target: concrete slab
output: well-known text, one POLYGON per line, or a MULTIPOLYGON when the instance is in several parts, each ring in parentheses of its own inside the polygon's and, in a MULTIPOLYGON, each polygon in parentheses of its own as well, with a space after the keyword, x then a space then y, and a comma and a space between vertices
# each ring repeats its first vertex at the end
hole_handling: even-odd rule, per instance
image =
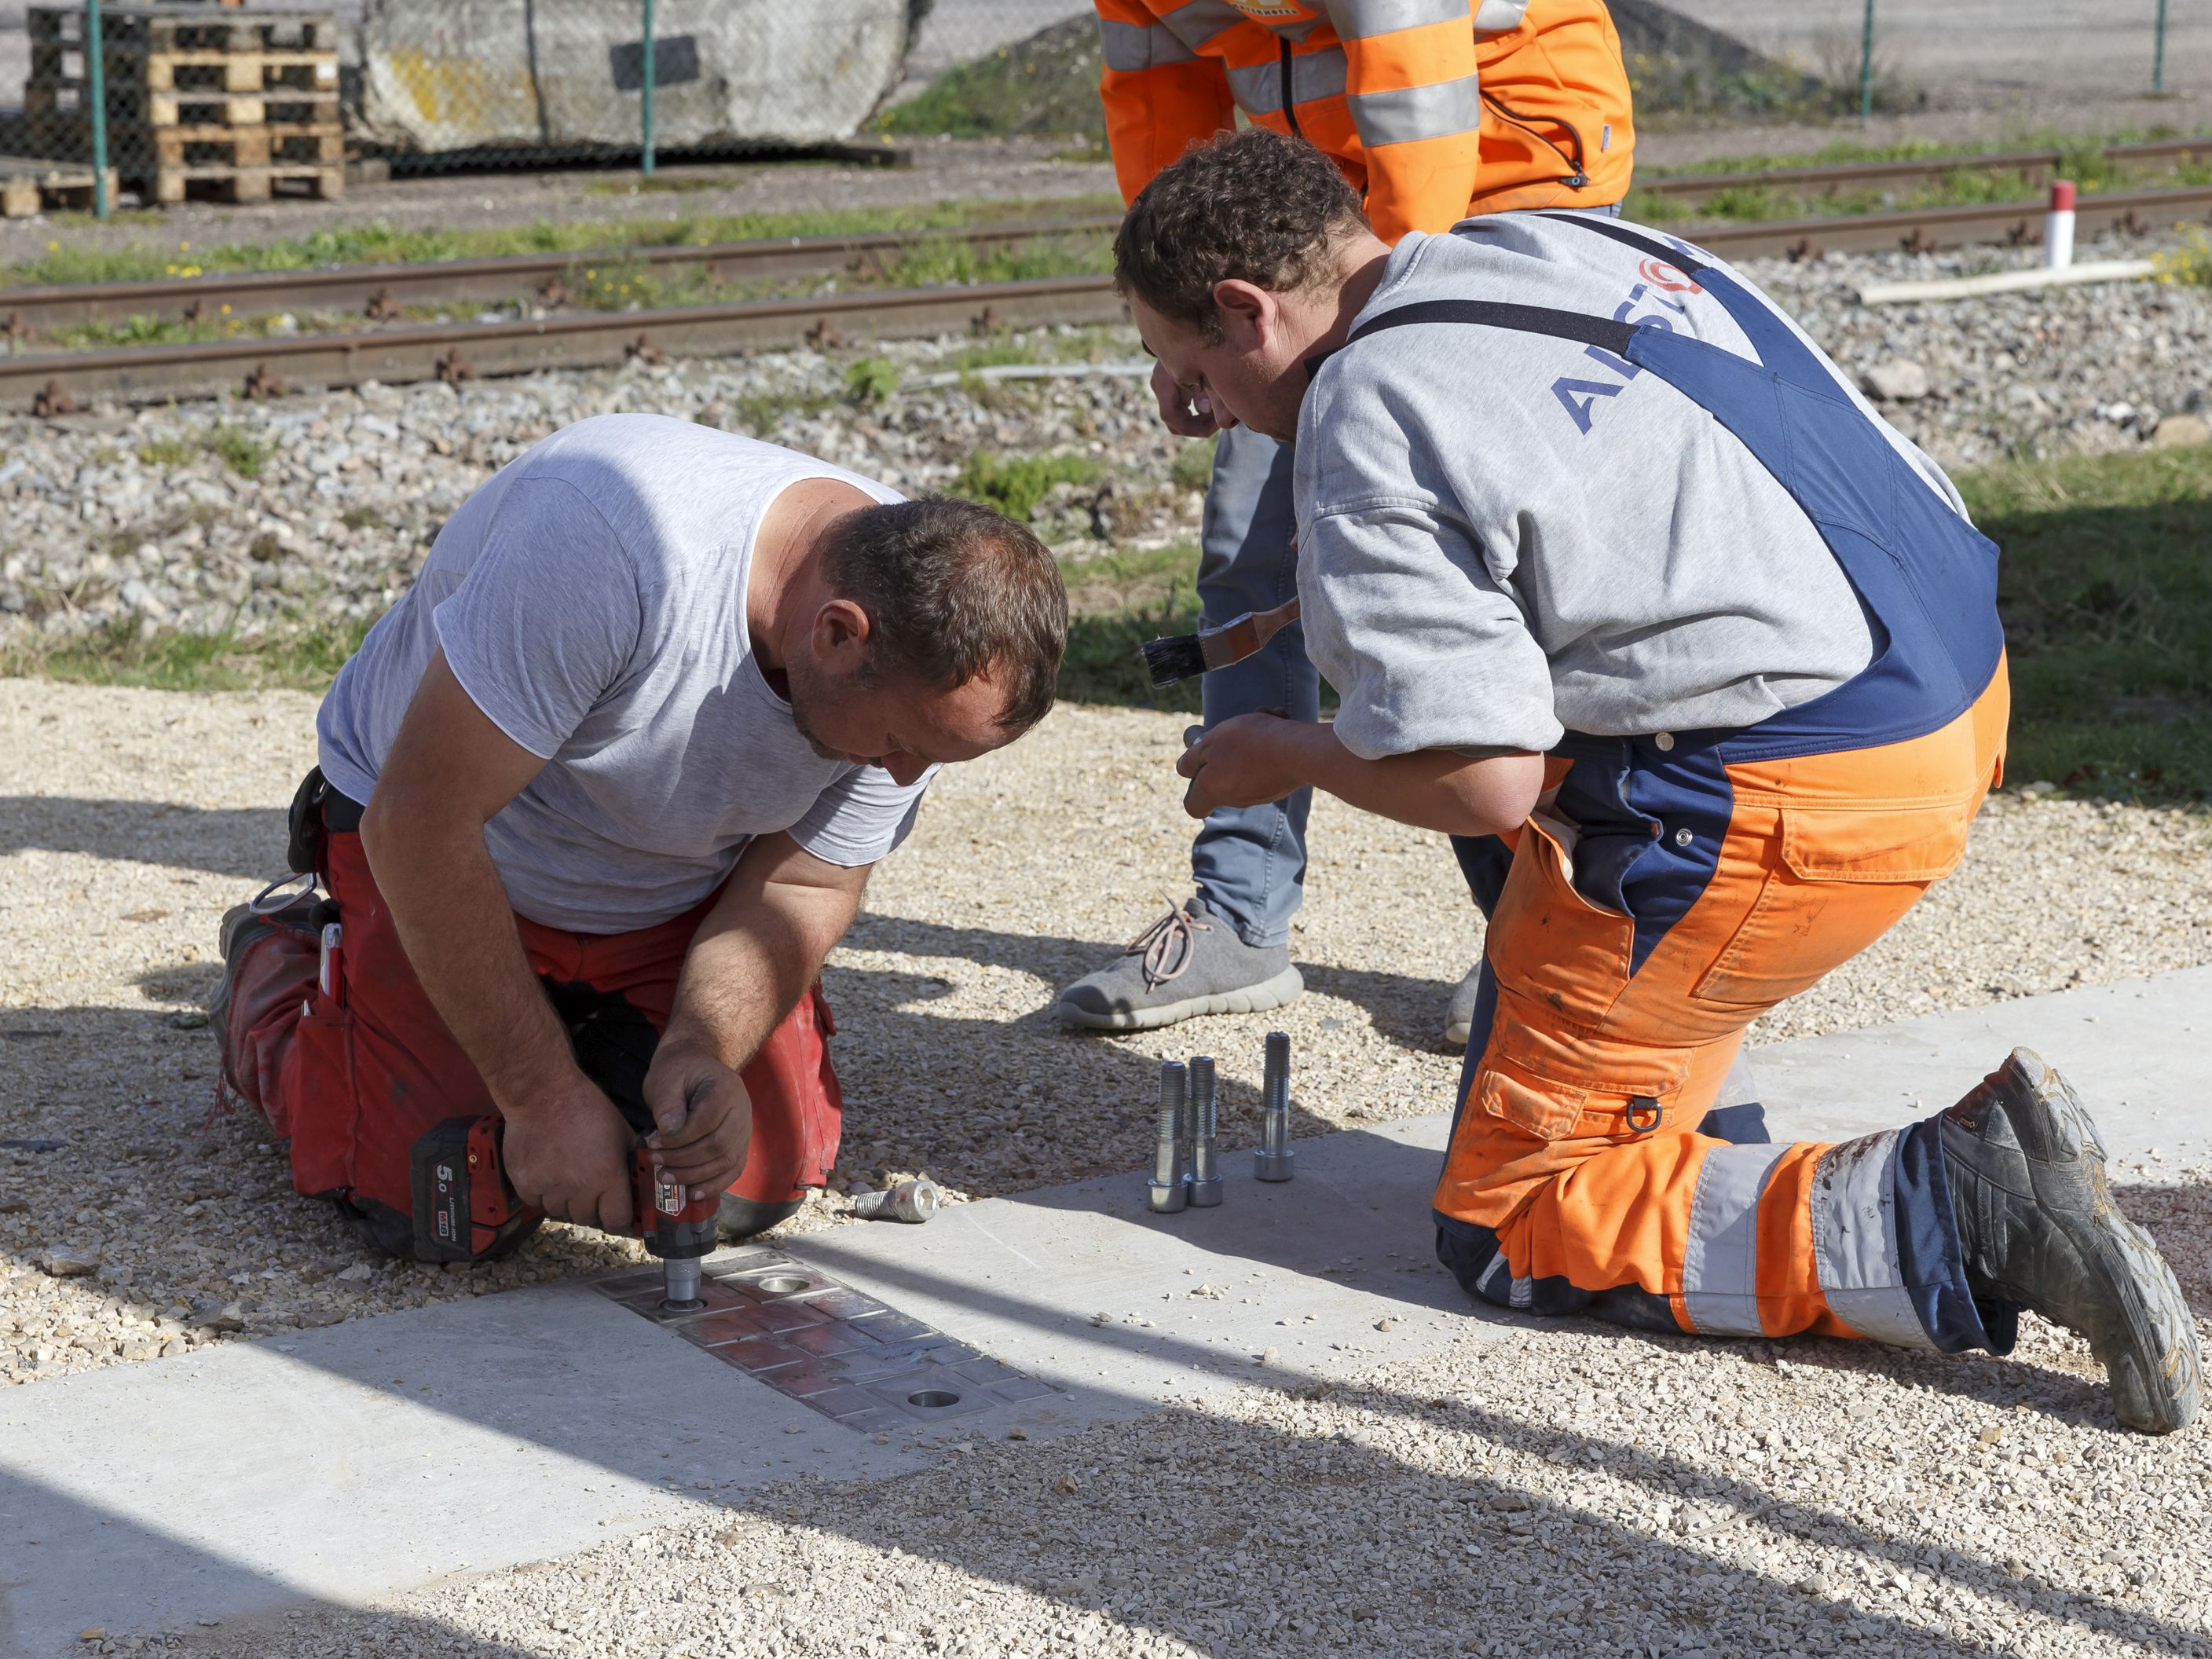
POLYGON ((1257 1182, 1249 1152, 1224 1158, 1226 1201, 1218 1207, 1154 1217, 1145 1207, 1143 1175, 1122 1175, 947 1209, 926 1227, 848 1227, 790 1240, 788 1252, 1065 1391, 1055 1407, 1068 1428, 1123 1418, 1168 1399, 1198 1400, 1263 1374, 1304 1379, 1334 1376, 1379 1360, 1415 1358, 1469 1330, 1502 1329, 1485 1314, 1471 1323, 1464 1296, 1434 1261, 1429 1206, 1449 1118, 1439 1115, 1297 1142, 1296 1177, 1288 1183, 1257 1182))
MULTIPOLYGON (((61 1655, 84 1626, 148 1633, 315 1600, 355 1603, 448 1574, 556 1556, 799 1473, 845 1480, 916 1467, 927 1429, 876 1445, 582 1285, 524 1291, 50 1382, 0 1395, 0 1656, 61 1655)), ((1021 1407, 1033 1434, 1129 1418, 1166 1399, 1201 1400, 1251 1377, 1317 1378, 1423 1353, 1462 1334, 1504 1335, 1514 1322, 1473 1308, 1433 1261, 1427 1210, 1449 1114, 1299 1142, 1294 1182, 1257 1183, 1248 1152, 1228 1157, 1224 1205, 1159 1218, 1144 1210, 1142 1175, 1124 1175, 949 1209, 927 1227, 859 1225, 787 1241, 789 1255, 1062 1391, 1021 1407)), ((2193 1101, 2212 1020, 2212 969, 2038 998, 1759 1050, 1756 1060, 1778 1133, 1841 1139, 1938 1109, 2024 1040, 2087 1090, 2117 1158, 2194 1158, 2212 1143, 2193 1101)))
POLYGON ((1778 1135, 1838 1139, 1869 1133, 1941 1109, 1955 1101, 2019 1045, 2033 1048, 2082 1092, 2116 1163, 2153 1158, 2175 1170, 2212 1154, 2212 1117, 2203 1109, 2208 1061, 2212 1063, 2212 967, 2087 987, 1758 1049, 1753 1055, 1758 1080, 1778 1135))
POLYGON ((154 1634, 313 1601, 352 1604, 441 1576, 564 1554, 803 1470, 843 1480, 915 1466, 911 1452, 843 1429, 578 1284, 521 1291, 43 1382, 0 1395, 0 1655, 38 1659, 70 1651, 82 1627, 154 1634))

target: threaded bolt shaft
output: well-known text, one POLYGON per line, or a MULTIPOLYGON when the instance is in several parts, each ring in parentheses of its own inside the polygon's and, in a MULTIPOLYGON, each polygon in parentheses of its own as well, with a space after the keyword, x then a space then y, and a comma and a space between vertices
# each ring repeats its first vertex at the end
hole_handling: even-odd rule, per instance
POLYGON ((1218 1101, 1215 1063, 1212 1056, 1194 1056, 1189 1063, 1191 1093, 1192 1151, 1190 1161, 1190 1204, 1196 1207, 1209 1207, 1220 1204, 1224 1194, 1218 1164, 1218 1101))
POLYGON ((1171 1061, 1162 1064, 1154 1175, 1147 1188, 1148 1207, 1156 1213, 1169 1213, 1184 1209, 1188 1198, 1183 1164, 1183 1143, 1188 1109, 1188 1080, 1185 1065, 1171 1061))
POLYGON ((1255 1175, 1262 1181, 1290 1180, 1294 1154, 1290 1145, 1289 1091, 1290 1038, 1285 1032, 1272 1032, 1266 1037, 1262 1098, 1261 1145, 1255 1164, 1255 1175))

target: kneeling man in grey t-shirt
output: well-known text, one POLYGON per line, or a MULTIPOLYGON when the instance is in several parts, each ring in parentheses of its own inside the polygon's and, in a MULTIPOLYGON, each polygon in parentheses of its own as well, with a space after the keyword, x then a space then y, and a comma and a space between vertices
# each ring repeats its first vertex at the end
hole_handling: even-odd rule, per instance
POLYGON ((1066 629, 1066 599, 1055 564, 1029 529, 965 501, 919 500, 783 448, 660 416, 620 415, 581 421, 537 445, 477 491, 443 530, 416 580, 339 674, 319 713, 320 764, 295 806, 295 861, 311 858, 331 896, 284 928, 244 918, 227 928, 226 1075, 289 1137, 298 1189, 330 1197, 393 1254, 449 1257, 417 1192, 426 1139, 456 1118, 502 1117, 504 1165, 526 1211, 476 1217, 465 1255, 508 1249, 544 1213, 621 1231, 632 1224, 629 1167, 639 1135, 694 1200, 721 1194, 725 1234, 753 1232, 791 1212, 835 1162, 839 1102, 816 977, 854 915, 870 866, 903 839, 936 766, 976 757, 1018 737, 1048 710, 1066 629), (301 987, 298 940, 336 919, 339 960, 301 987))

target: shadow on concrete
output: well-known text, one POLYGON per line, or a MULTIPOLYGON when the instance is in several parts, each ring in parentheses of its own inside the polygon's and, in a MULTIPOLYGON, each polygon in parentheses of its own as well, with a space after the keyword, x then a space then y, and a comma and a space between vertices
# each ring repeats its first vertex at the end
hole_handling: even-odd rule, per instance
MULTIPOLYGON (((1307 1440, 1279 1428, 1203 1418, 1204 1431, 1238 1443, 1234 1512, 1213 1504, 1152 1505, 1150 1543, 1199 1554, 1262 1539, 1294 1552, 1316 1532, 1316 1503, 1356 1512, 1364 1538, 1393 1541, 1402 1594, 1376 1597, 1395 1615, 1440 1622, 1461 1638, 1495 1633, 1526 1601, 1500 1612, 1499 1583, 1536 1584, 1556 1568, 1553 1541, 1571 1532, 1576 1571, 1609 1555, 1622 1571, 1605 1584, 1577 1583, 1573 1606, 1552 1610, 1546 1635, 1564 1640, 1591 1626, 1632 1626, 1661 1646, 1755 1644, 1770 1650, 1809 1650, 1778 1632, 1813 1631, 1812 1651, 1843 1636, 1946 1659, 1983 1659, 1984 1643, 1859 1607, 1848 1587, 1807 1591, 1714 1558, 1697 1538, 1673 1539, 1607 1517, 1601 1492, 1588 1505, 1553 1501, 1479 1471, 1448 1477, 1352 1440, 1307 1440), (1694 1583, 1694 1617, 1665 1609, 1694 1583), (1361 1508, 1361 1493, 1388 1503, 1361 1508)), ((1977 1556, 1916 1543, 1908 1503, 1878 1514, 1845 1513, 1818 1497, 1784 1498, 1753 1480, 1695 1468, 1636 1443, 1634 1408, 1613 1436, 1523 1419, 1469 1398, 1361 1388, 1339 1395, 1362 1411, 1471 1437, 1479 1454, 1535 1455, 1669 1502, 1694 1502, 1723 1512, 1720 1522, 1848 1549, 1874 1569, 1871 1578, 1912 1570, 1966 1583, 1986 1601, 2173 1655, 2201 1651, 2202 1634, 1977 1556)), ((807 1505, 805 1524, 1031 1589, 1066 1605, 1174 1635, 1209 1656, 1322 1650, 1322 1639, 1354 1638, 1376 1617, 1373 1602, 1301 1612, 1285 1631, 1240 1632, 1208 1627, 1212 1601, 1143 1573, 1121 1578, 1081 1534, 1046 1527, 1049 1548, 1012 1536, 1014 1517, 1036 1515, 1047 1471, 1034 1468, 1021 1485, 949 1516, 941 1500, 807 1505)), ((541 1404, 482 1388, 441 1390, 428 1403, 473 1425, 650 1480, 656 1435, 637 1436, 635 1457, 607 1455, 609 1419, 642 1401, 579 1400, 570 1423, 548 1422, 541 1404)), ((110 1529, 104 1535, 146 1552, 160 1570, 233 1607, 275 1608, 288 1601, 283 1583, 142 1528, 110 1529)), ((329 1334, 347 1340, 299 1358, 378 1395, 422 1403, 394 1381, 372 1323, 329 1334)), ((0 1516, 35 1517, 50 1530, 105 1519, 64 1493, 21 1481, 0 1487, 0 1516)), ((912 1288, 956 1297, 1004 1317, 1041 1320, 1058 1312, 971 1286, 950 1287, 920 1275, 912 1288)), ((758 1402, 754 1383, 731 1373, 727 1400, 694 1401, 704 1422, 758 1402)), ((1875 1364, 1907 1385, 1927 1381, 1920 1357, 1885 1351, 1875 1364)), ((763 1492, 723 1504, 775 1516, 792 1509, 787 1498, 763 1492)), ((448 1647, 453 1633, 410 1620, 423 1648, 448 1647)), ((1213 1356, 1156 1332, 1152 1342, 1201 1362, 1213 1356)), ((15 1555, 3 1573, 11 1584, 45 1567, 15 1555)), ((1158 1431, 1106 1429, 1139 1449, 1158 1431)), ((934 1494, 949 1476, 940 1470, 910 1478, 934 1494)), ((516 1351, 509 1364, 543 1367, 549 1356, 516 1351)), ((678 1340, 641 1322, 641 1343, 678 1340)), ((260 1651, 211 1637, 213 1651, 260 1651)), ((462 1651, 503 1655, 507 1649, 464 1643, 462 1651)), ((2009 1402, 1998 1385, 1983 1395, 1995 1407, 2009 1402)), ((328 1455, 327 1449, 302 1443, 301 1456, 328 1455)), ((1164 1409, 1133 1400, 1131 1412, 1164 1409)))
POLYGON ((0 797, 0 855, 33 849, 175 867, 194 868, 258 885, 283 873, 285 863, 285 814, 283 809, 212 809, 127 800, 18 795, 0 797))

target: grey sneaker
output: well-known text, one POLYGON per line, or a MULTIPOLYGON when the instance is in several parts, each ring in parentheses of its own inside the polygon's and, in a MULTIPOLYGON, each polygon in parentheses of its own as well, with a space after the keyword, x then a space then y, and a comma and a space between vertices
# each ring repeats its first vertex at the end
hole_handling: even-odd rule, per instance
POLYGON ((1246 944, 1195 895, 1181 909, 1171 908, 1129 945, 1115 962, 1066 988, 1055 1007, 1063 1025, 1100 1030, 1129 1030, 1163 1027, 1200 1015, 1265 1012, 1285 1004, 1303 992, 1303 977, 1289 962, 1287 945, 1255 948, 1246 944))
POLYGON ((1479 994, 1483 963, 1479 959, 1455 988, 1448 1006, 1445 1027, 1445 1042, 1451 1049, 1463 1052, 1471 1037, 1472 1025, 1479 994))
POLYGON ((2021 1048, 1970 1094, 1942 1115, 1939 1131, 1969 1282, 1977 1295, 2022 1306, 2085 1337, 2106 1372, 2116 1412, 2123 1424, 2146 1433, 2170 1433, 2195 1419, 2201 1394, 2201 1362, 2190 1310, 2152 1238, 2120 1212, 2109 1188, 2101 1140, 2075 1091, 2032 1052, 2021 1048))

